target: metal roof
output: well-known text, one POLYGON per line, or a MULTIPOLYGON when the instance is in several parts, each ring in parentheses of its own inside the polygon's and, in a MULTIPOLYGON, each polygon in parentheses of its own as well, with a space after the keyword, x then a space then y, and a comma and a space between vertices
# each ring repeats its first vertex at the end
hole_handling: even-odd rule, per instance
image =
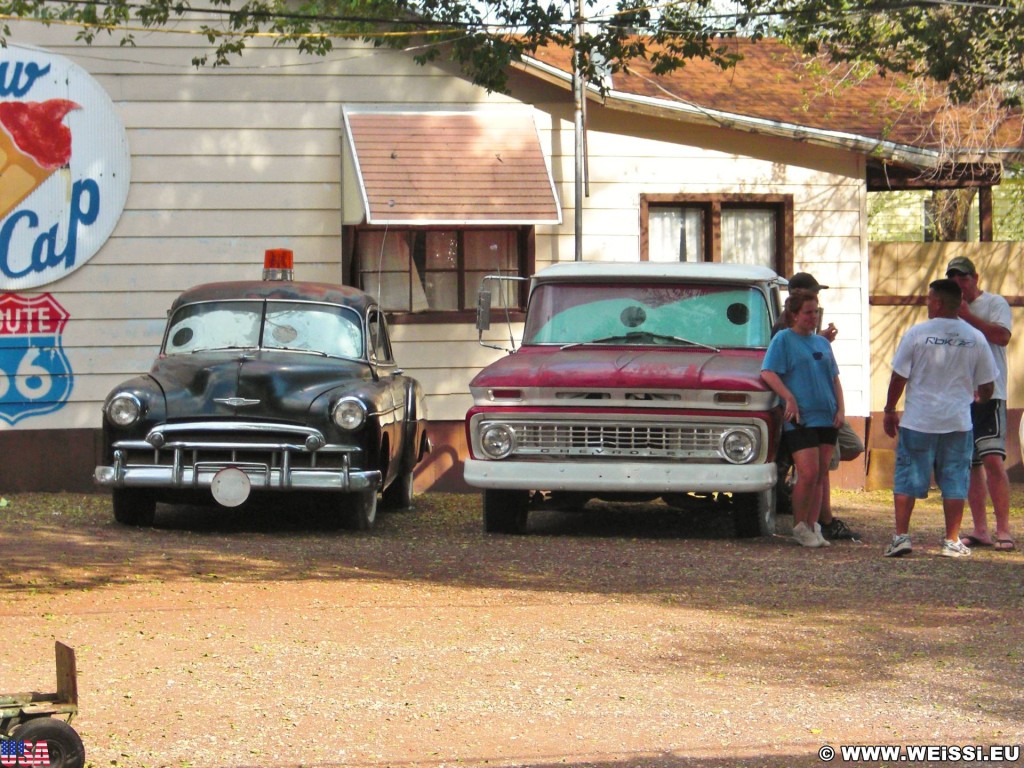
POLYGON ((505 225, 561 223, 561 209, 531 110, 511 109, 465 112, 345 110, 344 118, 367 225, 505 225))

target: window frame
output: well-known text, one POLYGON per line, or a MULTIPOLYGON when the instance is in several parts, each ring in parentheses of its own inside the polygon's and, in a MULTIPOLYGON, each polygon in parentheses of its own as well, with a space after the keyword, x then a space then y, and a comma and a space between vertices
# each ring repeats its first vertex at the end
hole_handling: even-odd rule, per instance
POLYGON ((640 261, 650 261, 649 215, 651 207, 702 208, 705 220, 703 249, 706 262, 722 262, 722 247, 721 222, 723 209, 736 208, 756 208, 772 210, 776 213, 777 221, 775 236, 775 261, 773 268, 779 276, 792 274, 794 259, 794 237, 793 232, 794 210, 794 197, 790 194, 713 193, 709 194, 640 194, 640 261))
MULTIPOLYGON (((428 310, 416 312, 409 310, 381 307, 391 325, 455 323, 476 322, 476 298, 464 296, 466 288, 465 280, 466 272, 464 242, 464 234, 471 231, 505 231, 515 236, 519 257, 520 270, 516 275, 528 279, 535 270, 535 250, 536 238, 534 225, 497 225, 484 223, 479 226, 463 226, 441 225, 413 226, 361 225, 347 227, 345 255, 348 265, 346 272, 350 284, 361 289, 360 270, 358 255, 359 237, 361 233, 385 233, 389 236, 402 235, 409 239, 410 254, 415 248, 414 235, 435 231, 456 232, 457 250, 457 281, 459 298, 473 303, 454 310, 428 310)), ((514 321, 522 321, 525 316, 528 285, 528 280, 518 282, 518 306, 507 310, 502 307, 492 307, 492 319, 509 317, 514 321)))

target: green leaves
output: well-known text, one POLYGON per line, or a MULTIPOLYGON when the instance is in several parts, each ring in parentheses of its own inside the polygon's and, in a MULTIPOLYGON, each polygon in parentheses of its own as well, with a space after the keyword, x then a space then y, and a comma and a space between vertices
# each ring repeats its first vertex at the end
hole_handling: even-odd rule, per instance
POLYGON ((1000 0, 986 4, 953 4, 939 0, 870 0, 866 3, 843 0, 736 0, 726 6, 710 0, 655 5, 642 0, 619 0, 612 12, 596 0, 578 0, 577 4, 536 0, 308 0, 293 4, 282 0, 206 0, 200 7, 181 0, 156 0, 52 3, 41 0, 0 0, 0 15, 81 23, 80 40, 90 44, 101 31, 120 36, 123 44, 132 45, 131 25, 156 29, 199 15, 210 52, 194 57, 195 66, 226 66, 239 59, 255 36, 271 35, 275 45, 293 46, 306 55, 325 55, 339 37, 359 37, 380 47, 415 48, 415 58, 420 64, 446 57, 456 63, 473 82, 492 91, 506 91, 509 65, 547 45, 574 46, 584 75, 600 88, 605 74, 628 70, 631 61, 648 60, 655 74, 672 72, 697 57, 725 68, 733 67, 742 56, 724 45, 725 38, 779 36, 809 55, 829 54, 833 60, 866 63, 883 71, 930 78, 944 85, 952 102, 965 103, 986 91, 997 90, 1005 105, 1020 105, 1024 74, 1024 7, 1016 0, 1000 0), (582 33, 574 37, 574 27, 582 20, 582 33), (209 22, 210 15, 221 16, 221 22, 209 22))
POLYGON ((852 5, 842 0, 785 0, 779 6, 781 23, 778 30, 787 40, 812 54, 825 50, 836 60, 870 62, 885 71, 928 77, 945 85, 950 99, 957 103, 966 103, 989 89, 1002 91, 1005 103, 1019 103, 1019 90, 1024 73, 1024 7, 1008 0, 987 4, 957 4, 938 2, 873 2, 863 5, 852 5))

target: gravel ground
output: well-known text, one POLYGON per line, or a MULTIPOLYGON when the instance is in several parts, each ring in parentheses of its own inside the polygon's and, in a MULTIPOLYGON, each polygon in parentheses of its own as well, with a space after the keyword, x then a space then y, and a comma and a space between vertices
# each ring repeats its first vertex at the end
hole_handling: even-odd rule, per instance
MULTIPOLYGON (((821 766, 822 745, 1020 745, 1024 737, 1024 554, 978 550, 970 560, 940 559, 941 513, 937 500, 921 504, 913 522, 915 553, 898 561, 880 557, 893 525, 889 494, 834 492, 836 512, 862 533, 863 543, 841 542, 827 550, 804 550, 786 539, 731 539, 729 524, 700 511, 678 512, 659 505, 601 505, 585 513, 539 512, 525 537, 484 535, 477 495, 422 494, 413 511, 384 515, 370 534, 341 531, 305 515, 296 499, 245 513, 161 506, 154 529, 132 529, 114 525, 107 496, 15 495, 0 501, 0 616, 9 630, 0 669, 0 691, 53 690, 53 640, 77 649, 81 711, 74 724, 86 744, 88 766, 142 768, 553 766, 652 768, 684 766, 821 766)), ((1014 527, 1024 542, 1024 494, 1014 488, 1014 527)))

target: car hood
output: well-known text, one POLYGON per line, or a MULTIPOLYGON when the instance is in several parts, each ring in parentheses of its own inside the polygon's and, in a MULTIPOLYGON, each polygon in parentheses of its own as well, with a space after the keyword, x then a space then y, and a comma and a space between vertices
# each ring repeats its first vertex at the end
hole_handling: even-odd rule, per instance
POLYGON ((608 389, 766 391, 768 387, 759 376, 765 350, 725 350, 717 352, 700 348, 601 347, 592 345, 580 345, 563 348, 548 346, 527 346, 485 368, 470 383, 473 388, 527 387, 579 389, 608 389))
POLYGON ((295 421, 305 423, 310 405, 319 395, 350 382, 360 382, 371 377, 369 367, 364 363, 295 353, 263 351, 231 354, 207 352, 170 356, 157 360, 150 373, 164 391, 168 420, 203 418, 235 418, 295 421))

